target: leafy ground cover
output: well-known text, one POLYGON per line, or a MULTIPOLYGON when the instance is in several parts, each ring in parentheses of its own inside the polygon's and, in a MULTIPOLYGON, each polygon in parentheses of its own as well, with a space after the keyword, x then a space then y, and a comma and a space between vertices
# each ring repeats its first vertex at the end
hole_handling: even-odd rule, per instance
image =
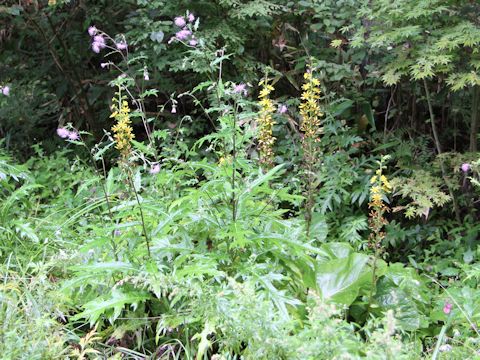
POLYGON ((1 72, 0 114, 0 355, 5 359, 479 359, 480 276, 478 234, 479 159, 477 150, 479 6, 467 1, 374 1, 370 3, 347 1, 272 1, 124 2, 114 14, 107 3, 58 1, 0 5, 0 16, 4 23, 2 64, 22 64, 1 72), (34 62, 21 54, 27 50, 42 56, 41 70, 33 72, 34 62))

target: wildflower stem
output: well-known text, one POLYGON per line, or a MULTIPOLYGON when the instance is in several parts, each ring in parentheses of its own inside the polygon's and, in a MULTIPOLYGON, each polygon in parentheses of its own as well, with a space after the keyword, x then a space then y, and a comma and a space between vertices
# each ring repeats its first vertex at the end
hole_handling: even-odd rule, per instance
POLYGON ((380 254, 379 253, 379 248, 380 244, 376 242, 375 245, 375 250, 373 259, 372 270, 372 282, 369 297, 368 307, 369 309, 373 301, 373 297, 376 289, 377 275, 376 277, 377 266, 377 262, 380 254))
POLYGON ((439 335, 437 341, 432 357, 432 360, 436 360, 438 356, 440 349, 440 347, 443 342, 443 340, 445 336, 446 331, 448 327, 448 323, 443 325, 439 335))
POLYGON ((373 301, 373 297, 376 289, 377 277, 377 266, 378 260, 382 252, 382 241, 385 237, 385 232, 383 230, 388 223, 384 216, 389 210, 388 206, 384 203, 384 198, 390 193, 392 188, 390 183, 387 178, 383 173, 384 163, 389 157, 384 155, 378 163, 379 167, 376 171, 374 176, 369 180, 372 185, 370 192, 370 201, 368 205, 370 210, 369 219, 369 227, 371 231, 369 238, 369 244, 374 250, 372 269, 372 281, 368 304, 369 308, 373 301))
POLYGON ((232 140, 233 144, 232 155, 232 181, 231 179, 232 185, 232 200, 231 198, 232 206, 232 219, 235 224, 236 218, 236 201, 235 186, 236 164, 236 133, 237 107, 237 103, 236 101, 234 105, 233 128, 233 133, 232 140))
MULTIPOLYGON (((113 215, 111 209, 110 199, 109 198, 105 184, 107 176, 106 175, 106 171, 104 158, 103 157, 101 158, 102 162, 103 176, 102 186, 107 205, 108 210, 110 219, 111 219, 112 224, 114 224, 113 215)), ((111 236, 111 242, 115 260, 117 261, 119 260, 115 241, 115 229, 112 229, 111 236)))
MULTIPOLYGON (((102 163, 103 175, 99 175, 100 171, 97 165, 92 153, 88 148, 82 138, 82 144, 86 147, 89 154, 90 160, 94 168, 96 173, 100 176, 101 180, 100 180, 102 187, 104 197, 107 205, 110 220, 113 226, 114 224, 113 215, 111 209, 111 205, 107 190, 105 185, 106 179, 106 174, 105 165, 103 157, 101 157, 102 163)), ((115 241, 115 231, 116 230, 112 229, 110 242, 112 247, 113 254, 116 261, 120 260, 118 259, 117 249, 115 241)))
POLYGON ((138 205, 139 209, 143 232, 146 241, 148 256, 150 259, 151 257, 150 243, 149 238, 146 229, 145 221, 142 207, 132 178, 130 170, 127 170, 127 175, 129 183, 133 192, 135 196, 136 201, 138 205))
POLYGON ((301 119, 300 129, 303 134, 302 142, 305 183, 304 186, 306 198, 305 203, 306 236, 309 238, 314 205, 314 192, 316 185, 314 184, 315 176, 315 171, 318 163, 319 151, 317 144, 320 140, 321 129, 320 129, 322 113, 319 102, 321 92, 319 79, 313 78, 312 69, 308 69, 304 75, 305 82, 302 86, 303 91, 301 96, 302 102, 299 107, 300 111, 301 119))

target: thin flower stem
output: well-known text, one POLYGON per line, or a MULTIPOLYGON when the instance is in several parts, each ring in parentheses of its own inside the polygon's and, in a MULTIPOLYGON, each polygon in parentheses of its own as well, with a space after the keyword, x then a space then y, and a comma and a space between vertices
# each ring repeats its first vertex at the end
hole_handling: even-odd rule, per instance
POLYGON ((436 360, 440 351, 440 347, 443 342, 447 328, 448 328, 448 324, 444 324, 446 325, 443 325, 439 335, 438 338, 434 351, 433 355, 432 356, 432 360, 436 360))
POLYGON ((139 207, 140 214, 142 225, 144 236, 146 241, 148 256, 150 259, 151 257, 150 242, 146 229, 145 221, 143 211, 133 180, 131 175, 130 170, 127 170, 127 175, 130 186, 135 195, 136 201, 139 207))
POLYGON ((236 221, 236 211, 237 213, 236 204, 236 195, 235 190, 236 160, 236 126, 238 109, 237 107, 238 105, 236 101, 234 105, 233 128, 233 136, 232 140, 233 144, 232 163, 232 181, 231 179, 232 185, 232 217, 234 224, 236 221))
POLYGON ((375 245, 375 249, 372 267, 372 281, 371 288, 369 296, 368 307, 369 309, 371 306, 373 301, 373 297, 376 289, 377 277, 376 273, 377 271, 377 263, 379 256, 379 248, 380 244, 376 242, 375 245))
MULTIPOLYGON (((101 183, 104 197, 105 198, 111 223, 114 225, 113 214, 111 210, 111 205, 110 201, 105 184, 106 180, 106 173, 105 164, 102 156, 102 162, 103 176, 100 175, 101 179, 101 183)), ((92 152, 90 151, 80 135, 80 138, 88 153, 93 166, 97 175, 101 172, 100 171, 93 156, 92 152)), ((115 260, 117 261, 119 260, 117 252, 117 249, 115 241, 115 231, 116 230, 112 229, 111 238, 111 245, 115 260)))

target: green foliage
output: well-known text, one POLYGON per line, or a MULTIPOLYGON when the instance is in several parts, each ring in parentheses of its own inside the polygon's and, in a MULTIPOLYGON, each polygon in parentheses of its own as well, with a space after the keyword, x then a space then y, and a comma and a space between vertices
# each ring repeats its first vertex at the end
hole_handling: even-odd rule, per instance
POLYGON ((67 338, 66 332, 56 318, 60 316, 64 318, 58 299, 54 294, 56 286, 47 276, 46 269, 28 269, 18 272, 13 269, 15 259, 10 257, 10 262, 2 267, 0 290, 0 313, 2 320, 2 325, 0 329, 0 350, 4 359, 59 359, 64 358, 66 350, 64 345, 67 338))
POLYGON ((326 254, 320 258, 317 264, 317 285, 323 298, 334 302, 338 304, 351 305, 360 294, 362 292, 366 294, 371 287, 372 272, 368 265, 369 257, 364 254, 354 253, 348 245, 341 243, 330 243, 323 245, 321 249, 326 254))
POLYGON ((107 2, 25 1, 0 5, 0 18, 6 26, 0 34, 0 88, 0 283, 0 351, 6 359, 104 358, 109 359, 384 359, 475 358, 478 341, 480 260, 478 206, 480 164, 475 142, 478 130, 478 4, 470 1, 425 0, 323 1, 259 0, 182 1, 138 0, 111 5, 107 2), (301 112, 299 108, 305 69, 309 67, 322 88, 320 123, 312 166, 305 170, 301 112), (279 112, 272 114, 275 158, 271 167, 259 162, 257 79, 267 76, 272 78, 271 100, 279 112), (389 177, 394 193, 383 189, 380 216, 372 198, 372 184, 387 186, 388 179, 373 179, 375 174, 389 177), (109 47, 97 52, 88 33, 92 24, 109 47), (311 217, 304 219, 305 188, 310 189, 311 217), (185 41, 177 32, 183 28, 177 16, 183 16, 190 34, 185 41), (121 138, 119 128, 130 131, 134 139, 121 138), (118 46, 118 40, 127 41, 127 50, 118 46))
POLYGON ((407 218, 419 217, 423 216, 427 218, 432 208, 436 206, 441 207, 451 200, 450 196, 441 190, 442 182, 441 180, 432 176, 429 172, 422 170, 416 170, 407 179, 398 177, 399 178, 393 178, 391 182, 396 195, 398 195, 404 198, 410 198, 412 201, 405 206, 401 206, 400 209, 404 210, 407 218))
POLYGON ((390 53, 385 59, 382 80, 388 85, 397 84, 402 76, 408 76, 415 80, 419 80, 444 75, 448 76, 447 82, 453 90, 458 90, 466 86, 478 85, 476 73, 477 54, 468 50, 478 45, 478 37, 480 30, 475 22, 474 14, 476 5, 465 2, 451 3, 443 0, 425 1, 397 1, 391 2, 379 0, 362 8, 361 13, 367 20, 354 36, 352 46, 362 46, 364 36, 368 45, 375 50, 385 49, 390 53))

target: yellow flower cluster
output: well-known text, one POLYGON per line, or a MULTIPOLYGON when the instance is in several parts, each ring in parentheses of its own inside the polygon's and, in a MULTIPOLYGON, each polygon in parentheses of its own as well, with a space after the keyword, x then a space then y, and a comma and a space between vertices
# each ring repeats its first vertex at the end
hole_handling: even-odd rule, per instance
POLYGON ((275 141, 275 137, 273 137, 273 131, 274 121, 272 115, 275 110, 275 106, 269 96, 274 89, 273 86, 268 83, 268 79, 264 79, 259 82, 261 89, 259 95, 260 114, 258 119, 259 131, 258 142, 259 140, 260 162, 270 167, 273 163, 273 145, 275 141))
POLYGON ((320 88, 320 81, 313 77, 312 71, 307 71, 304 75, 305 82, 302 86, 303 91, 301 97, 302 102, 299 107, 300 113, 302 119, 300 129, 303 132, 306 139, 311 139, 318 141, 318 137, 320 134, 320 118, 324 115, 321 111, 319 103, 321 91, 320 88))
POLYGON ((392 187, 389 181, 386 176, 382 174, 382 169, 377 169, 376 174, 369 180, 372 185, 370 192, 371 196, 371 206, 375 206, 382 207, 383 205, 382 196, 391 192, 392 187))
POLYGON ((116 124, 112 128, 116 142, 116 147, 124 157, 129 154, 131 147, 131 142, 134 137, 133 130, 131 126, 130 113, 130 109, 127 101, 122 101, 113 99, 114 105, 112 105, 112 113, 110 117, 116 119, 116 124), (118 101, 118 105, 114 103, 118 101))

